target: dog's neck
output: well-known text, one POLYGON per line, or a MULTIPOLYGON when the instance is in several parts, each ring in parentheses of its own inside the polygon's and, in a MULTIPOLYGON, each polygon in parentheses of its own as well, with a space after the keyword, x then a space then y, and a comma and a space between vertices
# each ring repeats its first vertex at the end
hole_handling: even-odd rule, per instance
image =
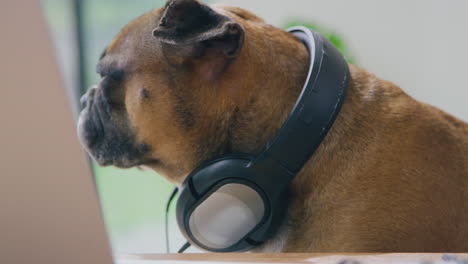
POLYGON ((355 66, 350 65, 351 78, 347 96, 340 112, 332 127, 325 138, 316 151, 301 170, 295 177, 290 187, 291 193, 291 200, 288 215, 277 233, 269 240, 252 252, 293 252, 297 245, 294 246, 295 236, 303 237, 303 234, 297 234, 294 232, 303 230, 300 226, 305 224, 310 217, 314 214, 314 208, 320 207, 319 201, 315 204, 304 204, 314 200, 310 197, 318 197, 320 190, 324 189, 329 181, 334 177, 339 177, 342 172, 347 170, 349 165, 346 161, 346 156, 352 152, 359 151, 357 145, 362 145, 366 140, 364 133, 362 138, 356 138, 351 141, 345 135, 353 130, 360 129, 372 131, 372 127, 368 121, 362 118, 362 111, 365 111, 366 105, 373 103, 373 99, 362 96, 369 93, 369 89, 373 89, 373 84, 363 84, 358 81, 363 79, 372 80, 371 75, 355 66), (368 78, 355 78, 359 75, 368 75, 368 78))

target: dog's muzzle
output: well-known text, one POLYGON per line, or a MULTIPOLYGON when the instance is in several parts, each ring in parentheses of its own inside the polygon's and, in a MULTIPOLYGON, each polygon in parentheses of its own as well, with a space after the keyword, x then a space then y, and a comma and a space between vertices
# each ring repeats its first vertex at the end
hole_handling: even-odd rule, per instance
POLYGON ((141 143, 137 144, 135 138, 134 133, 130 128, 126 112, 114 111, 109 104, 99 88, 93 87, 79 100, 83 108, 78 121, 78 135, 83 146, 94 159, 99 164, 104 166, 109 165, 114 165, 118 167, 127 168, 141 165, 144 161, 144 156, 150 151, 150 147, 146 144, 141 143))

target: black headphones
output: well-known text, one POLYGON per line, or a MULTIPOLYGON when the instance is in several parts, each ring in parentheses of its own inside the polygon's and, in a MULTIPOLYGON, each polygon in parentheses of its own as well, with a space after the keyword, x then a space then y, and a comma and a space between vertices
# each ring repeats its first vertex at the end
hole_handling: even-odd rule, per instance
POLYGON ((180 190, 176 212, 179 228, 191 244, 212 252, 225 252, 244 251, 259 245, 273 235, 281 224, 285 216, 288 203, 288 185, 318 147, 332 125, 343 103, 349 83, 349 71, 347 63, 340 52, 327 40, 314 31, 304 27, 295 27, 287 30, 303 41, 310 54, 310 65, 306 82, 301 94, 288 118, 271 141, 265 147, 264 151, 257 156, 241 153, 226 155, 204 164, 189 175, 180 190))

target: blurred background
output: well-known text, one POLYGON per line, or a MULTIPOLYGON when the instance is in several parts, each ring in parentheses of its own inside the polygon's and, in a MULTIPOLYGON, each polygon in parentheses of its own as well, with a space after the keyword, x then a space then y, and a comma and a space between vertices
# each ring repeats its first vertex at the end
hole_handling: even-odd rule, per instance
MULTIPOLYGON (((382 78, 394 82, 416 99, 432 104, 468 122, 468 86, 466 79, 468 72, 468 0, 399 0, 385 1, 363 0, 300 0, 278 1, 225 0, 220 1, 204 1, 208 3, 221 3, 238 6, 252 11, 273 25, 284 28, 297 24, 305 24, 318 30, 332 41, 345 55, 349 61, 367 69, 382 78)), ((102 0, 96 1, 42 0, 43 7, 55 45, 58 61, 74 111, 78 113, 78 98, 87 88, 98 82, 98 76, 94 71, 100 53, 125 24, 147 11, 163 6, 166 1, 154 0, 102 0), (80 46, 83 53, 79 54, 80 46)), ((152 253, 165 252, 164 219, 166 202, 173 187, 155 172, 143 172, 136 169, 122 170, 111 167, 104 168, 94 165, 95 176, 108 233, 115 253, 152 253)), ((173 209, 170 214, 171 251, 177 250, 184 242, 177 228, 173 209)), ((197 252, 192 248, 187 252, 197 252)))

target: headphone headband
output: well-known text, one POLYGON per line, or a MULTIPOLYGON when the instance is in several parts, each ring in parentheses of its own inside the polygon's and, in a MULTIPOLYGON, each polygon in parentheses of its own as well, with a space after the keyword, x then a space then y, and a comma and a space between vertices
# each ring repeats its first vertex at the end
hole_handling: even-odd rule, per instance
POLYGON ((262 163, 266 159, 274 159, 294 176, 299 171, 316 150, 331 127, 339 112, 344 101, 349 83, 349 71, 347 63, 340 52, 330 42, 314 31, 302 26, 287 29, 303 42, 310 54, 310 65, 306 81, 299 98, 296 103, 288 118, 272 140, 267 145, 265 150, 258 156, 253 165, 262 163))

